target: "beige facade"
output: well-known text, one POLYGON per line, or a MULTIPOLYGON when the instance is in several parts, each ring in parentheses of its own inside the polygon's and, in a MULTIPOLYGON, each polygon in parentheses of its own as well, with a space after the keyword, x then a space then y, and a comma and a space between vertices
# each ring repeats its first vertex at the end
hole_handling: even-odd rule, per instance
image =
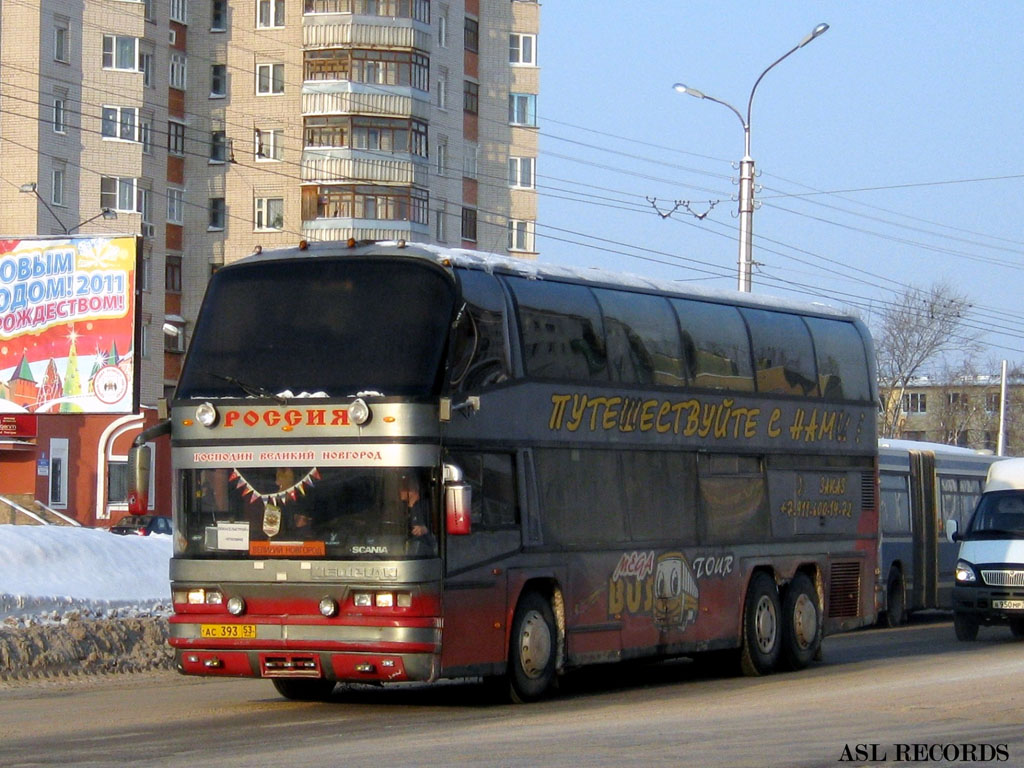
POLYGON ((210 270, 262 248, 294 244, 299 240, 402 239, 535 257, 539 3, 520 0, 235 0, 94 0, 35 3, 0 0, 0 203, 5 214, 2 234, 129 233, 144 236, 141 403, 152 404, 173 386, 210 270), (104 207, 117 209, 116 222, 99 216, 104 207), (33 182, 37 193, 20 191, 33 182))

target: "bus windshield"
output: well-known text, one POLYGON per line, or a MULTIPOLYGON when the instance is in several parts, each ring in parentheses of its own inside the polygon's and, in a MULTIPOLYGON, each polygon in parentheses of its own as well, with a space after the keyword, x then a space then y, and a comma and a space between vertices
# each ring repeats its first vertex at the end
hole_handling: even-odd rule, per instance
POLYGON ((305 559, 397 559, 437 556, 435 508, 430 493, 430 471, 424 468, 310 467, 281 466, 275 467, 183 470, 183 507, 177 530, 184 540, 184 556, 201 558, 298 557, 305 559))
POLYGON ((257 262, 244 266, 226 268, 213 275, 177 390, 177 398, 289 396, 349 397, 365 391, 386 396, 425 396, 438 394, 441 362, 454 303, 454 284, 441 269, 427 262, 401 259, 371 261, 357 258, 322 258, 257 262))

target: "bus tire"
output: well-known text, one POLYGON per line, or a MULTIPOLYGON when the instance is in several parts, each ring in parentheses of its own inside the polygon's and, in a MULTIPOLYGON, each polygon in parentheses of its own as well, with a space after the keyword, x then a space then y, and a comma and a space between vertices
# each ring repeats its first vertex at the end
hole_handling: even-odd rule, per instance
POLYGON ((526 703, 538 700, 546 696, 554 684, 557 641, 554 617, 550 602, 532 590, 521 597, 514 616, 510 640, 509 667, 508 671, 510 695, 514 703, 526 703))
POLYGON ((976 640, 978 634, 979 626, 977 620, 965 614, 954 612, 954 627, 956 638, 960 641, 968 642, 976 640))
POLYGON ((822 614, 817 592, 811 579, 805 573, 797 573, 785 590, 782 605, 782 665, 788 669, 796 670, 805 668, 816 656, 820 647, 822 638, 822 614))
POLYGON ((770 673, 777 668, 781 656, 782 644, 780 621, 781 609, 778 592, 774 579, 764 572, 758 572, 753 576, 747 591, 744 607, 741 652, 741 668, 744 675, 757 676, 770 673))
POLYGON ((885 625, 891 628, 903 625, 906 621, 906 600, 905 585, 901 571, 894 566, 890 571, 889 577, 887 581, 886 600, 885 625))
POLYGON ((286 699, 298 701, 324 701, 329 699, 331 694, 336 686, 336 682, 332 680, 315 679, 275 678, 271 680, 278 693, 286 699))

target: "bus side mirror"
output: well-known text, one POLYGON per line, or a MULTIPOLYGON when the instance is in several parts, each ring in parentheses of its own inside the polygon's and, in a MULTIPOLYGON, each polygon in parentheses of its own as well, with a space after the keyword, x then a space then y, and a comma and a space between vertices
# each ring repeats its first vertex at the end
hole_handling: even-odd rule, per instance
POLYGON ((449 535, 466 535, 471 533, 471 519, 472 489, 468 483, 454 482, 445 485, 445 500, 446 530, 449 535))
POLYGON ((133 515, 145 514, 148 506, 148 493, 150 481, 151 463, 151 451, 145 444, 131 447, 128 458, 129 482, 127 498, 129 513, 133 515))
POLYGON ((946 521, 946 531, 948 542, 957 542, 961 540, 961 537, 958 531, 958 525, 956 520, 951 519, 946 521))

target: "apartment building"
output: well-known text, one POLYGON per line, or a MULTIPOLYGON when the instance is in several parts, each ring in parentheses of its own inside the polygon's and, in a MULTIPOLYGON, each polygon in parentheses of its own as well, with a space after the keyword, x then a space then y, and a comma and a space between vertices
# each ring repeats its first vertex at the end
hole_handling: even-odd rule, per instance
MULTIPOLYGON (((539 3, 523 0, 0 0, 0 204, 5 213, 0 236, 126 233, 142 237, 138 276, 142 312, 136 367, 144 413, 172 390, 210 271, 255 251, 307 240, 401 239, 535 257, 539 3)), ((88 525, 116 518, 126 442, 141 428, 142 420, 60 416, 42 419, 33 451, 37 468, 52 455, 46 440, 64 440, 71 446, 67 466, 101 477, 100 483, 82 481, 79 502, 67 497, 63 504, 88 525), (78 438, 91 429, 107 437, 103 447, 78 438)), ((51 498, 52 475, 35 475, 36 499, 51 498)))

